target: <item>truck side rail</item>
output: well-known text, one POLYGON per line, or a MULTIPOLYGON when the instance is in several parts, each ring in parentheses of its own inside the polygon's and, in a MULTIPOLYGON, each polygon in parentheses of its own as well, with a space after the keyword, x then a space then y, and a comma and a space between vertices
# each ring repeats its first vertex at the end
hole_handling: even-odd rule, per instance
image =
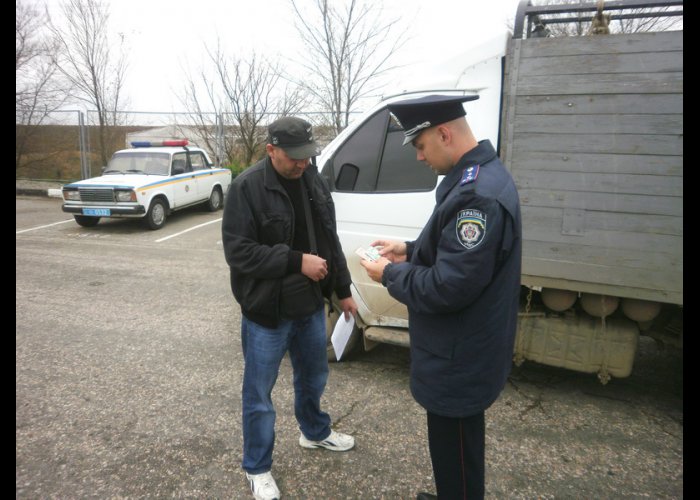
MULTIPOLYGON (((578 23, 585 23, 590 21, 592 16, 588 13, 594 12, 599 8, 596 2, 580 4, 545 5, 533 6, 530 0, 522 0, 517 9, 514 26, 513 38, 518 39, 542 36, 536 28, 555 24, 578 23), (571 16, 561 17, 566 14, 577 14, 571 16)), ((683 17, 683 0, 618 0, 604 2, 604 10, 610 13, 610 20, 633 19, 642 19, 660 17, 683 17), (669 7, 679 7, 680 9, 667 10, 669 7), (632 10, 634 12, 622 12, 632 10)))

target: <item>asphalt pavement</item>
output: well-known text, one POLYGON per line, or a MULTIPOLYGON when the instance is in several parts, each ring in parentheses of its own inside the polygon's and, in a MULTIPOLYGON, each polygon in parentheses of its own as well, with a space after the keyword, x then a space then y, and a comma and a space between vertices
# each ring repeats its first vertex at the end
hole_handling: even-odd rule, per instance
MULTIPOLYGON (((220 223, 210 223, 222 215, 194 209, 171 216, 163 230, 148 231, 135 221, 102 221, 93 228, 81 228, 60 210, 59 198, 16 196, 16 499, 57 498, 252 498, 240 466, 242 442, 240 392, 243 366, 240 344, 240 310, 230 293, 228 271, 221 248, 220 223)), ((486 496, 490 499, 678 499, 683 497, 683 353, 642 336, 632 376, 602 385, 595 376, 526 362, 514 368, 504 392, 487 413, 486 496)), ((406 349, 382 344, 373 351, 352 355, 347 361, 332 363, 328 386, 322 402, 337 430, 355 435, 356 449, 343 453, 302 449, 298 444, 299 429, 293 415, 292 370, 285 358, 273 396, 277 415, 273 471, 284 499, 413 499, 418 491, 433 491, 424 412, 413 400, 408 389, 409 355, 406 349)))

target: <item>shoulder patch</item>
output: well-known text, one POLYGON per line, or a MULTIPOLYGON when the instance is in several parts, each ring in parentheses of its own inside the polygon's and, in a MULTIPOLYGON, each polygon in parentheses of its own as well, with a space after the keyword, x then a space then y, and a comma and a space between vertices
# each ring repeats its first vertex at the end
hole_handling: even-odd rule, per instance
POLYGON ((481 165, 474 165, 465 168, 463 172, 460 184, 462 186, 469 183, 474 182, 477 178, 479 171, 481 165))
POLYGON ((457 217, 456 226, 456 235, 461 245, 470 250, 476 247, 483 241, 486 231, 486 215, 481 210, 473 209, 467 209, 459 212, 457 217))

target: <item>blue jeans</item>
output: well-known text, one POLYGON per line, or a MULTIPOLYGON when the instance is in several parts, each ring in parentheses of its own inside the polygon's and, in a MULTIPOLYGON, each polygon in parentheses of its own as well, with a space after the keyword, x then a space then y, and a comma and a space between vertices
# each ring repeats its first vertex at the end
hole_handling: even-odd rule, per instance
POLYGON ((244 317, 241 325, 242 345, 245 363, 242 394, 243 434, 243 454, 242 469, 251 474, 265 473, 271 469, 275 434, 274 428, 276 415, 271 395, 283 356, 289 351, 294 374, 295 416, 305 437, 313 441, 323 440, 330 435, 330 416, 320 410, 320 400, 326 385, 329 371, 326 350, 326 330, 324 312, 323 307, 309 317, 297 320, 281 320, 277 328, 266 328, 244 317))

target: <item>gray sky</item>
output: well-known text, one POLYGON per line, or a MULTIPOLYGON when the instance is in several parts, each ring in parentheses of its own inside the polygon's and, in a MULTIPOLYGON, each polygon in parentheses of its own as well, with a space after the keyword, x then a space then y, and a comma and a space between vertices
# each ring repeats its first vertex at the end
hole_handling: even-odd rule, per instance
MULTIPOLYGON (((108 0, 110 4, 110 26, 115 33, 121 33, 130 50, 126 89, 129 102, 128 109, 134 111, 179 111, 183 109, 177 97, 183 87, 182 76, 184 67, 196 75, 205 59, 204 43, 213 48, 215 39, 220 38, 227 54, 243 57, 252 50, 283 60, 297 58, 302 50, 294 24, 289 0, 108 0)), ((519 0, 378 0, 387 14, 391 18, 400 17, 409 29, 410 39, 396 55, 394 62, 400 64, 428 61, 433 58, 442 59, 459 52, 504 29, 508 20, 514 17, 519 0)), ((52 10, 60 0, 46 0, 52 10)))

